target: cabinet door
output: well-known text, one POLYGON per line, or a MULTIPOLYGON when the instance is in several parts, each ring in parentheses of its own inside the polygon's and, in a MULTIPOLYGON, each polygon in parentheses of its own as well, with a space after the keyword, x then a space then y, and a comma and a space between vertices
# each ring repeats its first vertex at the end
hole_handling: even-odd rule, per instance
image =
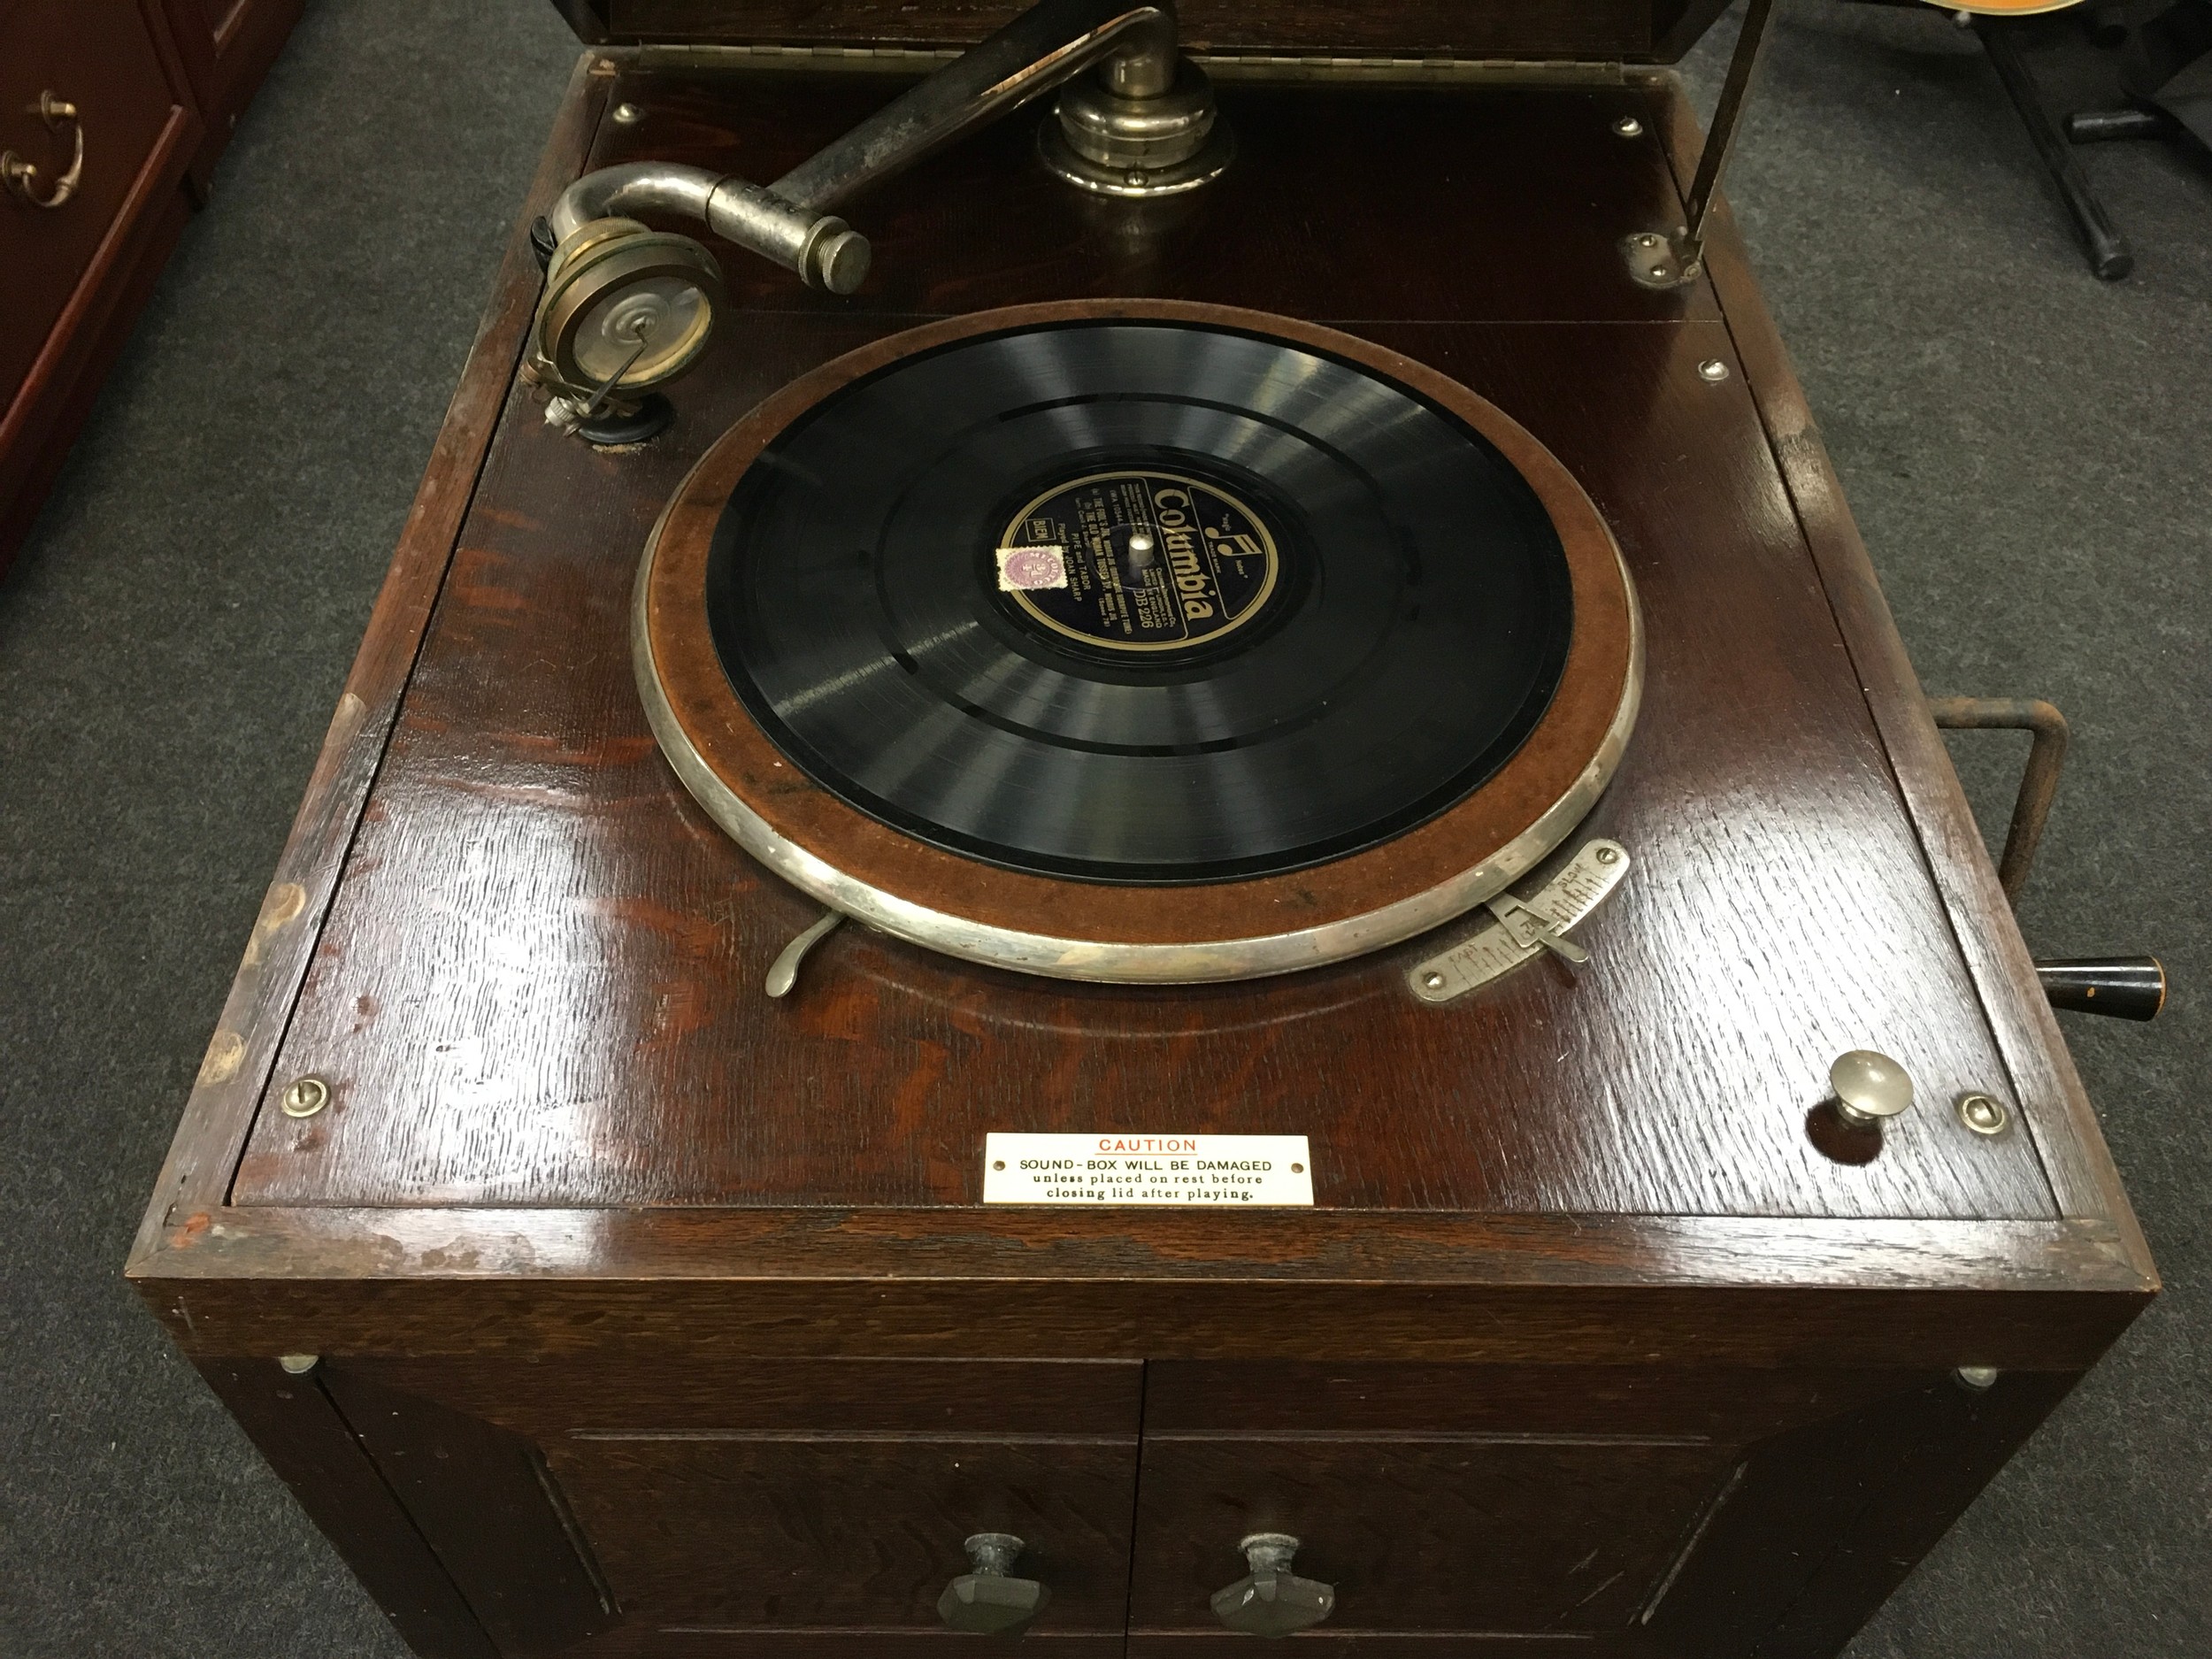
POLYGON ((1722 1489, 1732 1463, 1726 1449, 1695 1441, 1621 1437, 1599 1441, 1442 1433, 1349 1438, 1294 1433, 1245 1436, 1147 1435, 1141 1479, 1141 1541, 1132 1589, 1132 1636, 1211 1638, 1224 1634, 1208 1603, 1212 1594, 1245 1574, 1237 1542, 1252 1532, 1287 1532, 1302 1540, 1294 1571, 1334 1586, 1337 1609, 1318 1634, 1594 1637, 1627 1628, 1650 1597, 1699 1515, 1722 1489))
POLYGON ((1247 1572, 1238 1541, 1250 1532, 1286 1532, 1301 1540, 1292 1571, 1334 1586, 1334 1609, 1301 1640, 1370 1659, 1466 1651, 1748 1655, 1786 1624, 1805 1626, 1787 1652, 1834 1651, 1925 1549, 2063 1386, 2062 1379, 2010 1379, 1985 1398, 1942 1376, 1896 1371, 1760 1371, 1647 1368, 1156 1363, 1148 1379, 1128 1659, 1218 1652, 1226 1639, 1209 1599, 1247 1572))
POLYGON ((897 1652, 918 1641, 938 1652, 949 1640, 935 1607, 949 1581, 971 1570, 963 1541, 973 1532, 1011 1532, 1025 1543, 1015 1571, 1043 1581, 1051 1596, 1026 1640, 1047 1648, 1118 1653, 1125 1627, 1141 1368, 1134 1364, 756 1360, 706 1368, 602 1361, 570 1364, 328 1361, 322 1382, 502 1653, 826 1655, 897 1652))

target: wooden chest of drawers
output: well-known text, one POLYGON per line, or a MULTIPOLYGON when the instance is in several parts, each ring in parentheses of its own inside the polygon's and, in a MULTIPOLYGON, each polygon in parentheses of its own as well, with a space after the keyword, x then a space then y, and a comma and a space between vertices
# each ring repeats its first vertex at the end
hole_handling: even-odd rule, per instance
MULTIPOLYGON (((1334 1611, 1298 1641, 1343 1653, 1832 1654, 2155 1289, 2150 1263, 1733 236, 1713 242, 1709 283, 1659 293, 1621 280, 1617 234, 1672 211, 1689 121, 1671 81, 1618 75, 1548 87, 1224 88, 1244 157, 1194 221, 1102 215, 1031 172, 1026 131, 1004 126, 945 154, 869 207, 883 270, 851 303, 811 294, 730 250, 731 319, 665 436, 635 453, 596 453, 545 427, 514 369, 540 278, 521 229, 131 1263, 137 1285, 413 1644, 425 1654, 883 1655, 956 1643, 936 1612, 972 1534, 1010 1532, 1050 1601, 1024 1640, 1041 1647, 1166 1656, 1235 1641, 1210 1609, 1250 1533, 1295 1534, 1297 1571, 1335 1586, 1334 1611), (1578 472, 1612 525, 1641 591, 1651 645, 1644 725, 1592 825, 1639 858, 1578 978, 1543 964, 1448 1010, 1416 1003, 1403 975, 1427 942, 1260 985, 1172 989, 1050 985, 962 966, 848 926, 782 1004, 758 992, 771 957, 815 912, 724 839, 666 772, 632 690, 622 626, 637 548, 691 460, 752 402, 814 364, 925 318, 1054 295, 1200 297, 1330 321, 1423 358, 1505 407, 1578 472), (1308 1134, 1317 1207, 1225 1214, 983 1207, 984 1133, 1112 1130, 1308 1134), (1829 1057, 1863 1045, 1900 1053, 1923 1099, 1878 1141, 1837 1136, 1822 1107, 1829 1057), (1402 153, 1480 196, 1483 212, 1437 214, 1402 153), (2012 1126, 1978 1135, 1950 1108, 1968 1087, 2001 1098, 2012 1126), (293 1118, 278 1101, 302 1074, 327 1080, 327 1104, 293 1118)), ((772 176, 887 96, 879 77, 690 68, 615 51, 580 68, 528 211, 587 167, 649 154, 772 176)))
POLYGON ((0 5, 0 150, 12 165, 0 188, 0 268, 6 303, 0 306, 0 571, 9 564, 197 199, 204 197, 230 131, 297 17, 301 0, 8 0, 0 5))

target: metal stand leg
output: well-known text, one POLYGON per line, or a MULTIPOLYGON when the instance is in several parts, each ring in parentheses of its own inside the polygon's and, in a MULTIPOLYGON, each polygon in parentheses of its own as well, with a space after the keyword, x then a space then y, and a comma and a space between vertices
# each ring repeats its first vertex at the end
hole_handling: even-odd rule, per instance
POLYGON ((2017 44, 2011 21, 1978 17, 1973 26, 1999 78, 2021 118, 2039 155, 2082 234, 2093 273, 2101 280, 2117 280, 2131 272, 2134 258, 2126 240, 2116 228, 2080 172, 2061 126, 2045 104, 2017 44))

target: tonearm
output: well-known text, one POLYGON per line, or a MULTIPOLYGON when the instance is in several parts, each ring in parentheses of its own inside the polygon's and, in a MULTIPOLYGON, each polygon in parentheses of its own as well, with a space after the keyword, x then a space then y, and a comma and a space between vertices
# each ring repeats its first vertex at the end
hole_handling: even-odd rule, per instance
POLYGON ((870 267, 870 242, 833 211, 854 196, 979 127, 1055 88, 1064 88, 1039 137, 1043 161, 1070 184, 1097 194, 1142 198, 1195 189, 1221 173, 1233 153, 1228 129, 1217 122, 1208 78, 1179 53, 1172 0, 1040 0, 1035 6, 769 185, 692 166, 648 161, 610 166, 580 177, 564 192, 547 218, 556 242, 532 338, 531 376, 557 394, 548 418, 565 426, 604 410, 628 414, 644 392, 684 373, 706 346, 721 290, 720 269, 709 251, 692 238, 654 231, 631 216, 643 211, 689 219, 796 273, 808 285, 841 295, 856 290, 870 267))

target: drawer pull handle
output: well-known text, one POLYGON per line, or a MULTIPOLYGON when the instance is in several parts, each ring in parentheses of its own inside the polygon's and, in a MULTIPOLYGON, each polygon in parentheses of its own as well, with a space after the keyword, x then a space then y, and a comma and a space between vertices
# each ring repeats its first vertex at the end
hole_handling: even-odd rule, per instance
POLYGON ((0 153, 0 177, 15 195, 42 209, 59 209, 73 197, 81 181, 84 161, 85 138, 75 105, 44 90, 29 112, 39 115, 50 130, 61 132, 65 127, 73 132, 74 153, 70 167, 42 196, 37 190, 40 169, 12 150, 0 153))
POLYGON ((1222 1624, 1233 1631, 1264 1637, 1282 1637, 1320 1623, 1333 1612, 1336 1593, 1332 1586, 1294 1575, 1289 1568, 1301 1542, 1296 1537, 1279 1533, 1256 1533, 1245 1537, 1238 1546, 1251 1570, 1247 1576, 1214 1594, 1210 1604, 1222 1624))
POLYGON ((1040 1581, 1012 1577, 1010 1572, 1025 1547, 1022 1539, 1010 1534, 986 1532, 971 1536, 963 1542, 973 1571, 953 1579, 938 1600, 937 1611, 949 1628, 965 1633, 1019 1635, 1048 1602, 1050 1592, 1040 1581))

